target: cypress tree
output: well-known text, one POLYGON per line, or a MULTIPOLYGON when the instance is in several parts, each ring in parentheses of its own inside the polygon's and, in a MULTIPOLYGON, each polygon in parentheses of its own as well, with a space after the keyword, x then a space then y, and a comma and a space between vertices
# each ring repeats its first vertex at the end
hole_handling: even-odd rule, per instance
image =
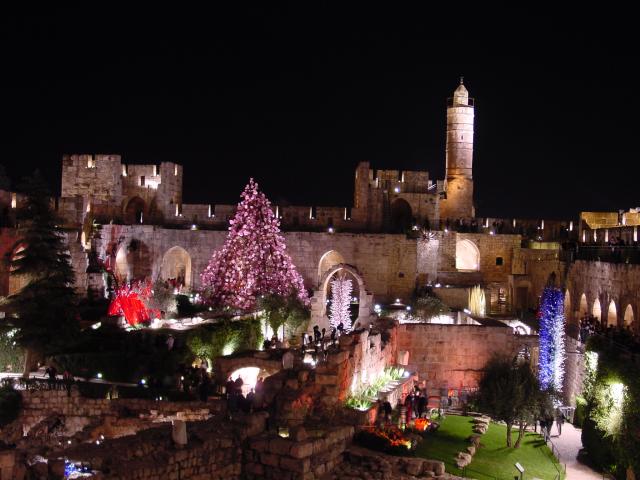
POLYGON ((18 212, 18 239, 11 251, 12 257, 8 259, 11 277, 20 277, 20 282, 24 286, 8 298, 5 309, 8 313, 3 322, 5 327, 17 329, 15 339, 18 344, 25 349, 25 376, 30 371, 37 358, 59 351, 62 346, 69 343, 78 327, 75 315, 76 295, 74 289, 75 278, 63 232, 51 204, 51 196, 44 180, 39 172, 35 172, 33 176, 25 179, 22 189, 26 195, 25 203, 18 212))

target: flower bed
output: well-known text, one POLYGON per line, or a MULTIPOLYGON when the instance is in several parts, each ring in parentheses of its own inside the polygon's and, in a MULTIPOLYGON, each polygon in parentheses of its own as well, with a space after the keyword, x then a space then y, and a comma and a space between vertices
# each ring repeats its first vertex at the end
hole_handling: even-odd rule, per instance
POLYGON ((414 442, 402 431, 398 428, 394 426, 387 426, 383 427, 377 427, 364 429, 357 433, 354 440, 360 445, 367 448, 389 454, 396 455, 409 456, 413 455, 415 446, 414 442))

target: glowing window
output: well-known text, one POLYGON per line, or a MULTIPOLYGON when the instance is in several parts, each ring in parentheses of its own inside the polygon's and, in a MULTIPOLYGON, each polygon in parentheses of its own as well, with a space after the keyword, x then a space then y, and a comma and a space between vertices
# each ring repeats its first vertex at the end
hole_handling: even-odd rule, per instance
POLYGON ((464 240, 456 242, 456 269, 466 271, 478 271, 480 267, 480 253, 476 245, 471 240, 464 240))

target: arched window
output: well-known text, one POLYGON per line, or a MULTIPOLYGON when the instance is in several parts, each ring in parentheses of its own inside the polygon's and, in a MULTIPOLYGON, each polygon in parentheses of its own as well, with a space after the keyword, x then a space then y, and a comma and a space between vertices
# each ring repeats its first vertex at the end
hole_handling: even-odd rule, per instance
POLYGON ((588 313, 588 305, 586 295, 587 294, 583 293, 580 298, 579 311, 579 315, 581 320, 585 315, 589 314, 588 313))
POLYGON ((625 326, 632 325, 634 321, 634 313, 631 304, 628 304, 626 308, 624 314, 624 324, 625 326))
POLYGON ((567 289, 565 293, 564 302, 564 312, 565 318, 567 322, 571 321, 573 315, 572 314, 570 293, 568 289, 567 289))
POLYGON ((609 305, 607 317, 607 325, 617 326, 617 309, 614 301, 612 300, 609 305))
POLYGON ((480 253, 475 243, 469 240, 464 240, 456 242, 456 269, 464 271, 478 271, 480 268, 480 253))
POLYGON ((596 298, 593 305, 592 311, 592 315, 599 321, 601 321, 602 317, 601 306, 599 299, 596 298))
POLYGON ((401 198, 397 198, 391 205, 391 214, 392 228, 394 232, 405 232, 412 227, 413 220, 413 216, 411 207, 407 201, 401 198))

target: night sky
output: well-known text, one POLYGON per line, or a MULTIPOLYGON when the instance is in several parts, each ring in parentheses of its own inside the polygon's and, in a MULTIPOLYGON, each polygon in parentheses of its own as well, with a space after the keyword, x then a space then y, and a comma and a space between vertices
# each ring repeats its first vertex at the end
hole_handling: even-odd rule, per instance
POLYGON ((120 153, 126 163, 178 162, 185 166, 184 201, 194 203, 235 203, 250 175, 256 177, 272 201, 324 205, 351 205, 355 165, 368 159, 374 167, 429 171, 432 178, 444 178, 445 102, 456 87, 461 73, 476 104, 476 135, 474 161, 475 196, 478 216, 574 218, 579 210, 612 210, 640 206, 636 187, 640 170, 637 151, 639 101, 632 72, 638 62, 632 31, 601 18, 597 24, 580 19, 515 17, 496 26, 472 17, 470 13, 432 13, 396 7, 400 3, 388 3, 385 10, 372 11, 370 6, 347 10, 338 1, 331 7, 260 7, 231 10, 168 10, 84 12, 70 9, 28 14, 3 14, 0 18, 0 160, 14 182, 37 167, 44 171, 57 192, 63 153, 120 153))

